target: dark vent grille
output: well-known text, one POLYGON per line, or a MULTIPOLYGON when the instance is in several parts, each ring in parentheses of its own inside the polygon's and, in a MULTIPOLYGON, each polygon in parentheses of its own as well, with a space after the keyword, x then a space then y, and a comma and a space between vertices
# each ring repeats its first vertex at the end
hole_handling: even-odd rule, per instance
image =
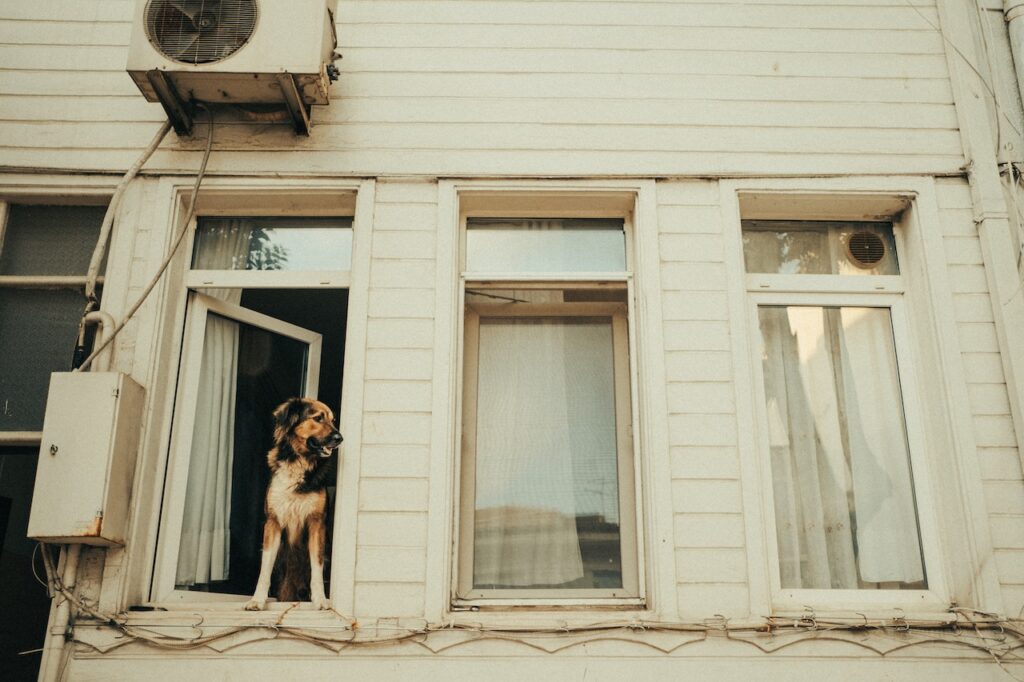
POLYGON ((883 239, 873 232, 861 231, 850 235, 848 243, 849 254, 854 263, 862 267, 871 267, 880 262, 886 256, 886 248, 883 239))
POLYGON ((233 54, 248 42, 254 31, 258 15, 256 0, 150 0, 145 15, 147 36, 156 48, 167 57, 176 61, 191 64, 205 64, 219 61, 233 54))

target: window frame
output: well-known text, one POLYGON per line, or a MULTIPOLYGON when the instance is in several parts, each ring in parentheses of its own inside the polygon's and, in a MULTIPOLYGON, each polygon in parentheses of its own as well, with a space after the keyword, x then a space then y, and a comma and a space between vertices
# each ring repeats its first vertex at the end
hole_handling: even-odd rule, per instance
MULTIPOLYGON (((454 593, 456 604, 500 606, 510 600, 561 601, 554 593, 563 593, 577 599, 620 601, 624 599, 636 599, 639 592, 637 562, 627 562, 625 557, 637 555, 636 536, 621 530, 636 528, 635 466, 629 360, 628 303, 515 304, 515 309, 503 304, 471 303, 466 306, 465 320, 463 398, 459 525, 458 582, 454 593), (623 583, 621 596, 606 589, 497 589, 473 590, 472 585, 474 550, 473 542, 475 511, 475 440, 479 325, 482 318, 503 318, 542 317, 550 318, 607 317, 611 320, 615 394, 617 485, 620 514, 620 547, 623 583)), ((502 287, 516 286, 513 282, 502 287)))
MULTIPOLYGON (((559 194, 510 193, 479 203, 464 200, 459 213, 457 265, 458 283, 455 403, 455 428, 453 528, 448 608, 452 610, 515 610, 525 608, 642 608, 647 605, 643 500, 641 486, 639 408, 635 266, 634 203, 627 209, 558 207, 559 194), (509 590, 510 596, 493 596, 498 590, 482 592, 479 597, 463 593, 466 585, 467 553, 463 548, 466 538, 473 536, 462 514, 470 503, 464 496, 464 422, 466 406, 466 288, 478 289, 477 282, 482 288, 509 287, 554 289, 572 286, 601 288, 609 285, 625 288, 628 352, 632 491, 633 497, 631 526, 620 525, 620 547, 624 578, 623 591, 627 588, 627 549, 632 549, 630 574, 635 576, 635 593, 627 596, 611 596, 609 589, 585 595, 583 590, 509 590), (625 270, 610 272, 471 272, 466 267, 466 238, 468 221, 476 217, 519 219, 547 219, 592 217, 622 219, 625 238, 625 270), (522 200, 529 208, 516 205, 522 200)), ((620 484, 620 501, 625 495, 620 484)), ((620 463, 624 453, 618 452, 620 463)))
MULTIPOLYGON (((10 217, 10 205, 59 205, 75 207, 82 206, 104 206, 110 198, 106 195, 86 194, 81 196, 51 195, 44 193, 36 196, 26 197, 0 198, 0 250, 2 250, 10 217)), ((72 289, 84 291, 84 287, 88 278, 86 274, 78 275, 0 275, 0 289, 8 290, 29 289, 72 289)), ((38 446, 42 439, 42 431, 8 431, 0 430, 0 447, 11 446, 38 446)), ((99 272, 96 282, 100 287, 106 282, 104 272, 99 272)), ((43 389, 44 393, 48 390, 48 386, 43 389)), ((85 300, 83 292, 83 310, 85 300)), ((109 267, 110 257, 107 261, 109 267)))
MULTIPOLYGON (((934 466, 929 454, 934 445, 926 435, 926 394, 915 366, 915 350, 920 345, 914 330, 917 319, 907 304, 913 305, 907 269, 913 268, 913 251, 906 234, 912 204, 907 196, 864 197, 866 215, 845 215, 839 218, 819 212, 800 210, 808 195, 767 194, 772 213, 760 215, 751 198, 737 192, 740 206, 736 219, 736 253, 733 261, 742 275, 742 323, 749 341, 744 355, 748 356, 751 396, 748 404, 753 422, 752 443, 757 460, 765 597, 772 614, 795 614, 809 611, 869 613, 898 609, 906 613, 922 613, 948 610, 949 590, 937 494, 934 466), (918 520, 922 553, 928 584, 925 590, 782 588, 769 444, 758 308, 765 305, 847 306, 884 308, 890 311, 918 520), (900 275, 830 275, 747 273, 742 250, 742 220, 752 217, 791 220, 892 221, 900 275), (872 214, 873 202, 880 210, 872 214)), ((828 200, 828 194, 812 195, 815 200, 828 200)))
MULTIPOLYGON (((173 283, 165 287, 157 327, 166 330, 159 348, 148 359, 150 376, 158 377, 160 365, 171 366, 165 381, 173 389, 161 397, 145 427, 154 439, 142 456, 148 459, 149 467, 135 486, 148 488, 155 502, 141 513, 134 531, 139 541, 130 544, 129 562, 146 568, 124 575, 121 584, 112 587, 107 603, 122 608, 126 604, 141 603, 168 610, 235 609, 247 596, 173 590, 177 547, 169 548, 162 534, 166 516, 168 473, 174 457, 170 447, 178 391, 175 387, 186 342, 185 332, 188 292, 198 288, 323 288, 348 290, 348 312, 341 409, 337 419, 345 436, 345 458, 339 461, 333 537, 330 593, 336 608, 351 612, 355 565, 355 534, 362 419, 362 388, 366 357, 352 350, 365 345, 369 288, 370 236, 376 183, 372 180, 321 182, 306 180, 210 178, 198 199, 196 213, 188 227, 190 232, 172 262, 169 274, 173 283), (350 268, 334 271, 275 271, 191 270, 197 220, 206 217, 349 217, 353 234, 350 268)), ((160 258, 186 213, 192 184, 166 177, 160 184, 168 206, 166 244, 155 248, 151 256, 160 258)), ((268 610, 282 610, 286 605, 271 602, 268 610)))
MULTIPOLYGON (((315 395, 318 385, 322 335, 261 313, 188 289, 187 316, 174 401, 176 405, 187 405, 189 409, 175 409, 163 505, 161 511, 161 528, 154 573, 154 591, 162 602, 245 602, 251 595, 184 590, 176 588, 176 570, 181 538, 196 411, 196 406, 208 318, 211 314, 262 329, 303 342, 308 346, 303 396, 315 395)), ((258 457, 260 453, 249 453, 258 457)))

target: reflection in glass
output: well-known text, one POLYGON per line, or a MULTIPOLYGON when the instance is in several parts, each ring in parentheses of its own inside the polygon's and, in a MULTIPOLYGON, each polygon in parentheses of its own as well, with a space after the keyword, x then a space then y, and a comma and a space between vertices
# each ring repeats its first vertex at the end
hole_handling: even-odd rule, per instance
POLYGON ((221 218, 204 217, 200 219, 197 227, 192 267, 201 270, 253 270, 266 271, 281 270, 294 271, 347 270, 351 265, 352 236, 351 218, 328 218, 294 217, 283 218, 243 217, 221 218))
POLYGON ((782 588, 849 589, 865 588, 924 589, 926 585, 899 378, 889 309, 882 308, 796 306, 765 306, 759 308, 765 390, 782 588))
POLYGON ((746 271, 753 273, 837 275, 899 275, 899 270, 892 227, 890 223, 744 220, 743 225, 743 240, 746 271))
POLYGON ((182 526, 177 565, 176 584, 187 589, 245 595, 254 591, 259 565, 262 497, 267 485, 268 471, 263 453, 241 449, 236 453, 236 442, 252 437, 239 430, 250 431, 254 423, 268 433, 267 417, 273 407, 289 397, 302 394, 307 370, 307 347, 306 343, 211 313, 207 317, 182 526), (255 511, 246 511, 255 502, 255 511))
POLYGON ((473 584, 475 588, 613 588, 622 586, 612 332, 611 318, 481 318, 479 329, 479 366, 476 414, 475 511, 473 584))
POLYGON ((616 272, 625 270, 625 237, 622 219, 492 219, 472 218, 467 221, 466 240, 466 270, 472 272, 616 272))

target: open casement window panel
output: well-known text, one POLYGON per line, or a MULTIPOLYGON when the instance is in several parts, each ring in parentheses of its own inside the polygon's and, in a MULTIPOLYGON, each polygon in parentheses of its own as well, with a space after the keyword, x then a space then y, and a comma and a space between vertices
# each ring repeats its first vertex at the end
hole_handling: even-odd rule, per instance
POLYGON ((0 202, 0 344, 4 350, 0 357, 0 445, 37 444, 40 437, 51 372, 71 370, 79 324, 86 303, 83 294, 89 262, 96 244, 105 211, 105 206, 6 204, 0 202))
MULTIPOLYGON (((265 490, 269 477, 265 454, 273 445, 273 409, 291 396, 317 397, 339 414, 352 242, 351 217, 209 217, 197 220, 191 266, 185 276, 187 305, 153 590, 153 601, 245 600, 253 594, 260 567, 265 490)), ((333 505, 334 487, 328 490, 333 505)))
POLYGON ((627 222, 622 219, 467 218, 463 232, 463 369, 459 530, 453 606, 501 608, 524 605, 640 604, 642 595, 638 556, 637 492, 634 454, 630 302, 632 298, 627 222))
POLYGON ((937 531, 928 481, 918 393, 899 260, 899 235, 890 222, 869 222, 743 220, 743 245, 758 390, 759 439, 770 472, 769 555, 775 608, 829 605, 933 605, 943 593, 937 551, 937 531))

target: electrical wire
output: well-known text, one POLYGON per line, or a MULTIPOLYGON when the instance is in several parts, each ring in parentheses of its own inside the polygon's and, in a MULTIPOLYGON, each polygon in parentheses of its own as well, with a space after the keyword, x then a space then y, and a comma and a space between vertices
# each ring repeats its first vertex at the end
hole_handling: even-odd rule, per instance
POLYGON ((206 108, 208 120, 208 130, 206 144, 202 159, 190 197, 184 221, 169 251, 155 273, 149 281, 138 298, 107 337, 74 371, 85 371, 96 357, 110 345, 114 339, 124 328, 142 306, 163 276, 189 231, 189 227, 196 210, 196 202, 199 188, 203 180, 212 148, 214 127, 212 113, 206 108))
POLYGON ((36 564, 36 558, 42 543, 36 543, 30 558, 30 564, 33 576, 38 583, 49 591, 50 587, 50 583, 39 575, 36 564))
MULTIPOLYGON (((817 618, 812 612, 797 618, 765 617, 762 623, 731 624, 728 618, 719 615, 702 622, 673 622, 633 620, 574 625, 566 623, 551 627, 521 626, 490 626, 468 623, 431 624, 425 621, 421 627, 386 626, 360 627, 359 622, 334 612, 347 622, 333 625, 295 626, 284 623, 285 617, 297 604, 283 611, 273 623, 237 624, 207 635, 203 629, 204 620, 184 626, 196 634, 187 637, 166 634, 175 624, 153 623, 161 632, 152 631, 143 624, 130 624, 127 616, 102 613, 62 584, 48 549, 44 546, 42 551, 49 581, 55 593, 74 604, 78 612, 91 618, 90 626, 100 625, 115 629, 120 635, 156 648, 180 651, 198 649, 243 632, 256 629, 269 631, 271 638, 303 640, 336 653, 348 648, 409 642, 419 644, 435 655, 464 643, 490 640, 511 641, 551 654, 584 642, 598 641, 619 641, 642 644, 668 654, 683 646, 702 641, 717 633, 733 641, 753 646, 768 655, 809 639, 841 642, 862 647, 882 656, 924 643, 937 643, 965 647, 988 653, 1004 671, 1013 676, 1004 664, 1024 662, 1017 651, 1024 648, 1024 623, 1001 618, 997 615, 953 606, 949 611, 950 617, 932 620, 910 619, 900 616, 884 621, 817 618), (884 637, 900 635, 899 646, 882 651, 854 639, 844 638, 841 633, 870 632, 884 637), (691 633, 703 636, 668 647, 635 637, 646 632, 691 633), (464 632, 470 639, 433 646, 428 645, 428 636, 444 632, 464 632), (736 635, 765 636, 776 641, 781 637, 793 638, 774 646, 736 635), (539 641, 573 639, 562 646, 542 646, 539 641), (348 632, 348 636, 327 636, 324 631, 333 628, 348 632), (958 628, 969 624, 973 635, 966 634, 958 628), (906 642, 907 635, 915 637, 915 641, 906 642)), ((69 625, 68 641, 96 648, 91 643, 73 636, 77 615, 73 609, 69 625)))
MULTIPOLYGON (((992 98, 999 115, 1003 117, 1008 125, 1020 136, 1021 130, 1000 105, 998 96, 979 69, 961 49, 946 36, 945 32, 925 15, 909 0, 905 0, 906 4, 927 24, 938 33, 943 42, 950 46, 954 51, 974 73, 992 98)), ((999 135, 997 125, 997 137, 999 135)))
POLYGON ((87 301, 86 313, 91 312, 99 304, 95 292, 100 269, 106 250, 114 219, 124 194, 128 186, 155 151, 173 126, 168 118, 162 125, 143 152, 122 178, 115 189, 102 221, 99 236, 88 266, 85 288, 85 294, 87 301))

